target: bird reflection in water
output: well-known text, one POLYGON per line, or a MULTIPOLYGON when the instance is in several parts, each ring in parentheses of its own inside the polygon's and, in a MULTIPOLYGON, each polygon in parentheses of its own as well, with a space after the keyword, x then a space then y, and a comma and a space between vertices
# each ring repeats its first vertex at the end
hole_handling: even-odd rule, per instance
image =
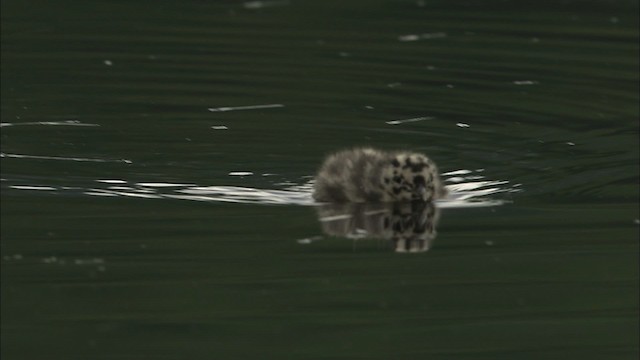
POLYGON ((429 249, 436 236, 436 226, 439 219, 439 210, 433 202, 414 201, 412 202, 375 203, 357 203, 323 204, 318 207, 318 217, 324 232, 330 236, 346 237, 352 239, 381 239, 388 240, 396 252, 409 253, 425 252, 429 249))

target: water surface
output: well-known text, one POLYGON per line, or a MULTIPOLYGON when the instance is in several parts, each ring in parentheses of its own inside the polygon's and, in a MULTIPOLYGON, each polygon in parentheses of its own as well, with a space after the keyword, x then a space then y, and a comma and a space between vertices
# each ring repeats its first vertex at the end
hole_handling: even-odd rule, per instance
POLYGON ((421 1, 105 2, 90 3, 25 1, 2 3, 1 202, 2 359, 14 359, 186 359, 340 358, 393 359, 635 359, 638 355, 639 120, 638 101, 638 5, 636 1, 533 3, 494 1, 421 1), (388 240, 326 235, 310 197, 313 174, 327 152, 363 145, 425 152, 437 162, 453 195, 441 202, 436 236, 426 253, 397 253, 388 240))

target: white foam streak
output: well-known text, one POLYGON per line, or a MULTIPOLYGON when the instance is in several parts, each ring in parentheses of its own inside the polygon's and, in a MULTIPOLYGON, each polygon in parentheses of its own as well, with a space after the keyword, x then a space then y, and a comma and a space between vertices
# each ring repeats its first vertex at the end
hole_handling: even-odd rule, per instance
MULTIPOLYGON (((152 182, 136 182, 117 179, 102 179, 94 180, 97 184, 89 188, 62 186, 48 186, 44 184, 16 184, 9 180, 8 188, 16 190, 37 191, 75 192, 93 196, 128 197, 151 199, 175 199, 195 201, 275 205, 290 205, 313 206, 319 205, 312 198, 314 180, 307 177, 301 177, 298 182, 288 181, 279 189, 265 189, 237 186, 224 185, 218 186, 203 186, 186 183, 152 182)), ((501 180, 486 180, 478 181, 482 176, 478 175, 479 170, 466 170, 462 169, 443 174, 443 179, 449 183, 446 187, 448 191, 446 198, 437 201, 437 205, 442 208, 459 208, 503 205, 508 201, 489 198, 500 193, 511 193, 521 190, 519 184, 508 186, 509 182, 501 180), (457 183, 451 183, 453 178, 457 183)), ((338 220, 343 218, 328 217, 320 220, 324 222, 338 220)))
POLYGON ((463 169, 464 170, 460 170, 443 173, 440 175, 445 176, 462 175, 464 175, 472 173, 472 171, 463 169))
POLYGON ((194 184, 187 184, 167 183, 153 183, 149 182, 149 183, 144 182, 142 183, 137 183, 136 185, 140 186, 149 187, 156 187, 160 188, 169 187, 180 187, 197 186, 194 184))
POLYGON ((342 215, 337 215, 333 216, 321 217, 319 219, 320 222, 328 222, 340 220, 344 220, 352 218, 352 215, 346 214, 342 215))
MULTIPOLYGON (((175 191, 186 195, 180 195, 180 197, 190 196, 190 199, 196 200, 213 201, 225 201, 251 203, 281 204, 313 205, 313 200, 311 194, 285 190, 258 189, 233 186, 209 186, 207 187, 193 187, 175 191)), ((176 197, 175 194, 170 197, 176 197)))
POLYGON ((45 186, 38 186, 20 185, 13 185, 8 187, 20 190, 36 190, 49 191, 53 191, 57 189, 55 187, 45 186))
POLYGON ((480 181, 476 182, 470 182, 462 183, 447 185, 446 188, 453 192, 476 191, 483 187, 489 186, 500 185, 508 183, 507 181, 480 181))
POLYGON ((113 184, 123 184, 127 183, 127 181, 116 179, 99 179, 94 181, 99 182, 113 184))
POLYGON ((413 118, 401 120, 397 120, 387 121, 386 124, 392 125, 396 125, 404 123, 416 122, 421 121, 432 119, 434 118, 432 117, 415 117, 417 118, 413 118))
POLYGON ((96 127, 100 126, 99 124, 83 123, 79 121, 75 120, 67 120, 69 121, 49 122, 30 122, 8 123, 0 123, 0 127, 17 126, 31 126, 35 125, 48 126, 79 126, 92 127, 96 127))
POLYGON ((163 196, 155 194, 147 194, 135 192, 119 191, 110 190, 102 189, 90 189, 83 193, 91 195, 92 194, 98 193, 102 196, 114 196, 137 197, 142 198, 155 199, 162 198, 163 196))
POLYGON ((109 162, 124 163, 130 164, 133 161, 125 159, 109 159, 87 158, 65 157, 48 156, 30 155, 18 154, 14 154, 0 153, 0 157, 15 158, 33 159, 46 160, 74 161, 83 162, 100 162, 105 163, 109 162))
POLYGON ((266 104, 264 105, 251 105, 247 106, 229 107, 207 108, 211 112, 225 112, 229 111, 248 110, 265 109, 276 108, 280 108, 285 106, 282 104, 266 104))

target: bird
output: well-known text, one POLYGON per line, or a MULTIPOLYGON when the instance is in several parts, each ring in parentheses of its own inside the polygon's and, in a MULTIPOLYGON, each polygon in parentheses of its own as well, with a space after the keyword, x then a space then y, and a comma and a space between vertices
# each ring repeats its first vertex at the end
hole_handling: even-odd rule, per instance
POLYGON ((342 150, 328 156, 322 164, 314 180, 314 188, 313 197, 315 201, 323 203, 350 203, 418 201, 431 202, 445 197, 447 193, 439 174, 436 164, 424 154, 410 151, 389 151, 365 147, 342 150))

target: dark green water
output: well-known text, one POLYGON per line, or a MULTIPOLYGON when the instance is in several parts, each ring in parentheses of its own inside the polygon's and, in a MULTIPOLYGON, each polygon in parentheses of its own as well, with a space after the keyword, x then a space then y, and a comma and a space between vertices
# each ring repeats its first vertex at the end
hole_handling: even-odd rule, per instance
POLYGON ((2 1, 1 132, 1 359, 636 359, 638 355, 639 180, 638 1, 511 2, 507 1, 278 1, 256 2, 224 1, 50 2, 2 1), (326 236, 309 201, 309 181, 326 152, 357 145, 423 151, 437 161, 455 196, 442 202, 438 234, 428 253, 398 254, 387 241, 326 236))

